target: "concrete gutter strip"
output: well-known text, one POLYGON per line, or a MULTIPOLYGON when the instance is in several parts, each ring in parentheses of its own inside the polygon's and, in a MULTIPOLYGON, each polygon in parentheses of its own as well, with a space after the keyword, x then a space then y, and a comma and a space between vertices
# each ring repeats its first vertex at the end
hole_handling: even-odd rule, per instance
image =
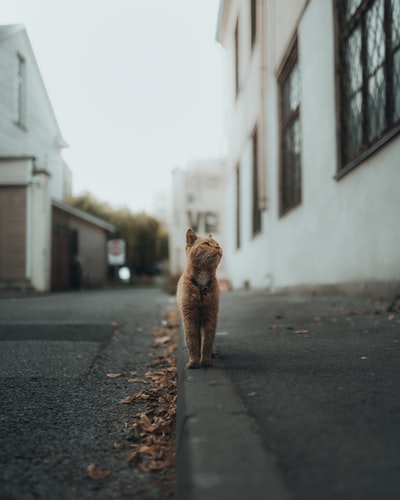
POLYGON ((217 362, 215 367, 210 369, 188 370, 184 368, 186 354, 181 334, 178 356, 178 388, 176 471, 176 500, 261 500, 289 500, 290 496, 286 490, 276 468, 273 457, 264 448, 251 419, 234 389, 232 384, 221 365, 217 362))

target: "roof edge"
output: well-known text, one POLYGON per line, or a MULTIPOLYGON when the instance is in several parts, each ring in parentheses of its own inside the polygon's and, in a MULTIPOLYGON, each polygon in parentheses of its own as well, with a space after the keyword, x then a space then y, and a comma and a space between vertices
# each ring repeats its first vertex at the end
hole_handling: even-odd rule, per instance
POLYGON ((52 205, 57 208, 69 214, 102 228, 109 232, 113 233, 116 229, 115 225, 104 220, 100 218, 88 213, 64 203, 53 199, 52 201, 52 205))
POLYGON ((4 41, 15 34, 25 29, 25 26, 22 24, 12 24, 8 25, 0 25, 0 43, 4 41))

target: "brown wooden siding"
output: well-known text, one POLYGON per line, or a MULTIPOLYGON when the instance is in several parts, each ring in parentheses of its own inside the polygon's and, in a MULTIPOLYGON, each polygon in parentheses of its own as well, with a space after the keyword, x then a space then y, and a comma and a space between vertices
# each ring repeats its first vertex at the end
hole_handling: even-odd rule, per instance
POLYGON ((24 280, 26 275, 26 186, 20 186, 10 187, 1 185, 0 190, 0 281, 7 281, 24 280))

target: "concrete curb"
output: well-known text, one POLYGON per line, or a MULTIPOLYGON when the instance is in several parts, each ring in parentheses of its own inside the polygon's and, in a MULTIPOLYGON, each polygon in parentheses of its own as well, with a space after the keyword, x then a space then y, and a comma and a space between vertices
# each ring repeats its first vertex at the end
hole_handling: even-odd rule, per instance
POLYGON ((176 461, 176 500, 258 500, 267 498, 273 500, 286 500, 290 498, 277 471, 273 456, 266 451, 252 421, 221 364, 218 360, 215 367, 207 369, 189 370, 184 368, 187 356, 181 331, 179 342, 178 357, 178 393, 177 416, 176 461))

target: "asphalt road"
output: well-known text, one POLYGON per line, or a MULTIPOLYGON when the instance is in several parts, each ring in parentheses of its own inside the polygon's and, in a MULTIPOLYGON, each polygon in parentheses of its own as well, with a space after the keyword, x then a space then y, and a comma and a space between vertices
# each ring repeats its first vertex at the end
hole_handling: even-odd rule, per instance
MULTIPOLYGON (((217 339, 218 358, 245 407, 265 450, 274 457, 277 472, 290 498, 297 500, 397 500, 400 495, 400 314, 386 313, 387 303, 379 303, 347 297, 317 297, 275 296, 262 292, 235 292, 222 295, 221 311, 217 339)), ((261 499, 275 498, 267 490, 255 496, 261 499)), ((238 466, 236 477, 242 473, 238 466)))
POLYGON ((121 399, 134 392, 126 377, 111 379, 105 374, 136 370, 142 375, 147 368, 153 328, 160 323, 162 310, 168 306, 168 297, 156 289, 126 289, 102 291, 85 291, 0 299, 0 496, 2 500, 55 499, 163 498, 162 476, 143 474, 127 462, 128 449, 122 445, 124 424, 132 413, 141 409, 121 404, 121 399), (87 467, 94 463, 97 470, 112 470, 107 478, 96 481, 87 476, 87 467))

